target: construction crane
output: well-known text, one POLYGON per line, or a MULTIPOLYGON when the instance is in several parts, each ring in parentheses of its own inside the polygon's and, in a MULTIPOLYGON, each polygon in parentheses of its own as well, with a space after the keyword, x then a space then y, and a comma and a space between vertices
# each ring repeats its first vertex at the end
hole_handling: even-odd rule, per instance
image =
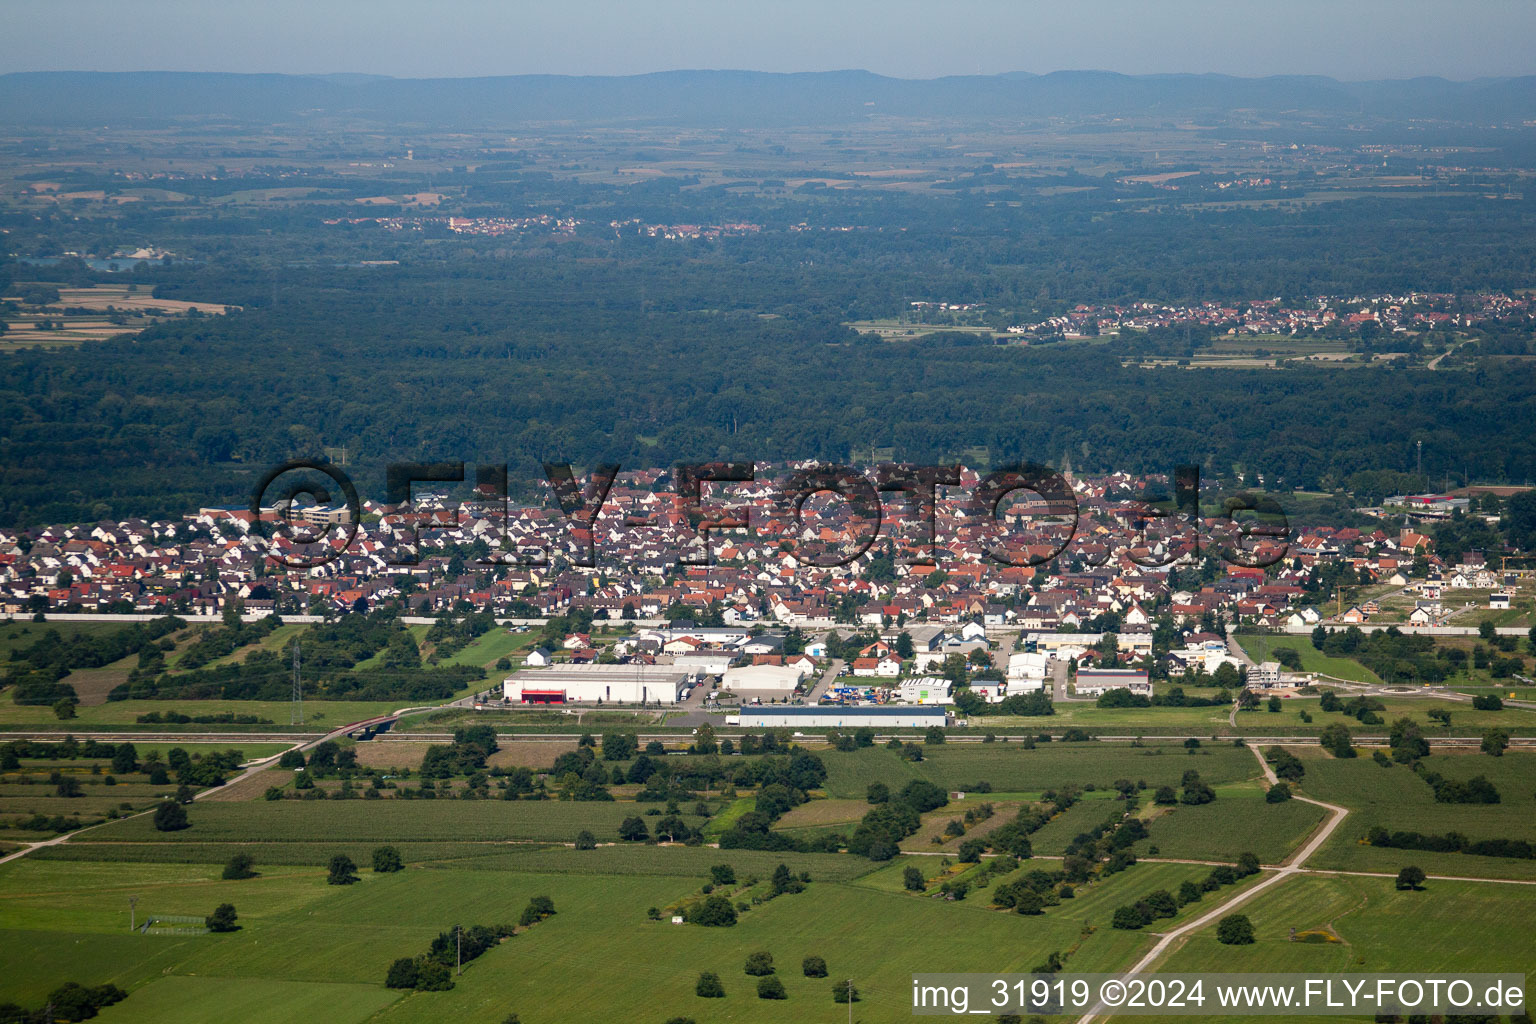
POLYGON ((1343 594, 1347 591, 1353 591, 1361 589, 1359 585, 1353 586, 1340 586, 1336 587, 1336 620, 1342 619, 1342 602, 1343 594))

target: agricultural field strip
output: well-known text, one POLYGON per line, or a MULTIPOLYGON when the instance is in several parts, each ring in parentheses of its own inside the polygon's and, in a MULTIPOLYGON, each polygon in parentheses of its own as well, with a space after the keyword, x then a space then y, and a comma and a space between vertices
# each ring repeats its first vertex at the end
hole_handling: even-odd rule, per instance
MULTIPOLYGON (((35 850, 59 845, 90 830, 153 813, 155 808, 146 809, 112 821, 105 822, 49 839, 30 843, 0 857, 0 865, 24 857, 35 850)), ((248 763, 240 773, 226 782, 226 786, 238 784, 263 771, 281 756, 280 752, 248 763)), ((338 728, 329 733, 296 743, 294 747, 300 750, 308 749, 326 740, 340 737, 363 723, 353 723, 338 728)), ((219 787, 199 791, 193 795, 193 801, 200 800, 217 791, 219 787)))
MULTIPOLYGON (((1262 892, 1303 871, 1302 865, 1333 833, 1349 813, 1346 808, 1305 797, 1292 797, 1323 807, 1332 813, 1330 819, 1317 829, 1305 845, 1282 866, 1256 884, 1241 891, 1190 921, 1161 935, 1153 947, 1123 974, 1137 974, 1149 967, 1183 937, 1205 927, 1262 892)), ((1252 748, 1269 785, 1277 784, 1279 780, 1258 749, 1252 748)), ((1102 1004, 1097 1004, 1078 1020, 1078 1024, 1091 1024, 1103 1008, 1102 1004)))

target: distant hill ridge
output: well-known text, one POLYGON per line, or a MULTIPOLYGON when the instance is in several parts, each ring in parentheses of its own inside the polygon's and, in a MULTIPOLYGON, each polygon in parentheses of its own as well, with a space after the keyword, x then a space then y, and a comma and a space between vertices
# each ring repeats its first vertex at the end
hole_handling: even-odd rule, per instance
POLYGON ((1536 76, 1455 82, 1435 77, 1350 83, 1317 76, 1240 77, 1184 74, 1132 76, 1100 71, 1070 71, 1039 75, 1020 73, 913 80, 852 71, 787 74, 747 71, 690 70, 617 77, 536 75, 469 78, 406 79, 363 75, 296 75, 183 72, 29 72, 0 75, 0 123, 115 123, 137 118, 222 117, 254 122, 283 122, 319 116, 351 116, 387 122, 429 122, 464 126, 514 122, 639 120, 745 126, 853 123, 877 114, 966 120, 1107 114, 1181 117, 1227 113, 1236 110, 1428 118, 1488 123, 1536 119, 1536 76))

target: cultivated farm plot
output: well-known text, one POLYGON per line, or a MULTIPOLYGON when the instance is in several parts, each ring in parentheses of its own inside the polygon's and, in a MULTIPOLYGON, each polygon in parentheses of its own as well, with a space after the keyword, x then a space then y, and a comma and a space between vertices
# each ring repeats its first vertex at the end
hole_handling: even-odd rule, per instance
MULTIPOLYGON (((906 1010, 911 966, 910 947, 890 941, 889 934, 926 935, 925 958, 938 970, 959 970, 984 962, 1000 970, 1022 970, 1078 940, 1083 918, 1071 906, 1030 921, 971 902, 950 904, 814 880, 808 893, 780 898, 747 913, 734 929, 707 929, 646 921, 646 907, 668 905, 697 890, 704 876, 534 874, 515 871, 413 870, 381 877, 365 870, 358 885, 327 887, 321 871, 230 883, 193 878, 179 895, 166 867, 44 863, 0 872, 0 905, 10 893, 44 891, 59 884, 41 872, 98 871, 73 883, 65 908, 26 907, 22 930, 3 933, 20 969, 0 977, 0 999, 37 1004, 53 986, 71 979, 118 983, 131 990, 129 999, 103 1013, 103 1021, 207 1020, 208 999, 223 994, 257 1021, 294 1019, 281 1014, 312 1006, 300 986, 326 984, 338 1005, 321 1013, 326 1019, 359 1020, 387 1005, 376 1020, 496 1024, 509 1013, 536 1009, 542 1021, 583 1022, 606 1016, 617 1006, 649 1006, 664 1014, 687 1013, 701 1022, 732 1020, 801 1021, 818 1006, 831 1013, 831 980, 800 977, 801 957, 823 955, 836 975, 851 974, 862 982, 864 1019, 886 1019, 906 1010), (453 991, 395 996, 381 984, 391 960, 423 951, 432 937, 457 922, 492 924, 513 918, 533 894, 552 897, 558 914, 497 947, 468 967, 453 991), (233 901, 241 913, 242 930, 233 934, 162 938, 110 933, 72 915, 124 916, 130 891, 177 909, 233 901), (762 948, 774 953, 790 998, 781 1004, 758 1003, 740 969, 746 954, 762 948), (692 993, 700 970, 718 971, 729 998, 707 1006, 692 993), (253 1002, 267 990, 275 1010, 253 1002), (868 927, 877 918, 895 931, 868 927)), ((1118 962, 1145 942, 1145 937, 1102 929, 1073 958, 1087 969, 1118 962)), ((718 858, 720 851, 687 851, 718 858)))
MULTIPOLYGON (((861 982, 859 1012, 864 1020, 889 1020, 909 1012, 911 944, 891 941, 890 935, 925 936, 923 958, 937 970, 959 970, 979 962, 998 963, 997 970, 1023 970, 1042 960, 1051 949, 1069 947, 1081 930, 1081 921, 1069 913, 1029 921, 988 909, 984 903, 948 903, 814 881, 807 893, 780 898, 747 914, 734 929, 709 929, 644 922, 643 913, 614 913, 616 907, 639 907, 641 894, 611 889, 600 918, 563 913, 489 955, 482 969, 439 1000, 413 995, 379 1018, 384 1021, 499 1020, 481 1008, 526 1013, 529 1001, 536 999, 542 1021, 588 1022, 622 1005, 651 1007, 659 1019, 684 1014, 704 1024, 728 1021, 788 1022, 840 1011, 829 996, 833 979, 850 974, 861 982), (789 999, 781 1002, 756 1000, 755 981, 740 970, 747 953, 759 950, 772 952, 789 999), (720 974, 728 996, 722 1000, 701 1000, 692 993, 695 981, 703 969, 720 974), (807 954, 825 956, 834 978, 811 979, 802 977, 798 964, 807 954)), ((1073 963, 1117 956, 1141 944, 1144 938, 1105 931, 1095 934, 1073 963)), ((551 884, 556 905, 561 906, 562 892, 551 884)))
MULTIPOLYGON (((383 811, 381 802, 358 800, 293 801, 285 800, 244 803, 200 803, 190 810, 191 828, 177 832, 157 832, 148 817, 112 823, 90 834, 95 842, 274 842, 374 842, 417 841, 494 843, 527 840, 571 842, 581 830, 589 830, 600 840, 616 840, 619 822, 657 805, 611 802, 468 800, 391 800, 383 811)), ((700 827, 704 819, 684 814, 691 828, 700 827)))
MULTIPOLYGON (((1298 876, 1277 885, 1240 909, 1253 922, 1257 942, 1243 947, 1218 944, 1214 925, 1201 930, 1153 968, 1160 972, 1199 972, 1390 973, 1493 972, 1536 973, 1536 945, 1530 941, 1529 922, 1536 911, 1536 887, 1474 882, 1430 882, 1420 892, 1397 892, 1390 878, 1298 876), (1343 942, 1290 942, 1291 927, 1300 932, 1331 927, 1343 942)), ((1334 1022, 1343 1018, 1287 1016, 1286 1021, 1334 1022)), ((1209 1017, 1205 1020, 1238 1022, 1246 1018, 1209 1017)))
POLYGON ((1193 756, 1177 745, 1151 745, 1140 748, 1094 742, 1077 744, 1043 744, 1031 751, 1016 743, 924 746, 924 762, 906 762, 895 751, 873 748, 853 752, 823 751, 818 753, 828 768, 827 791, 833 797, 863 799, 870 782, 885 782, 894 793, 911 778, 926 778, 947 791, 964 790, 986 780, 997 793, 1041 792, 1070 785, 1107 787, 1116 779, 1145 780, 1150 787, 1178 783, 1184 771, 1193 767, 1211 785, 1256 777, 1260 770, 1250 751, 1214 743, 1193 756))
POLYGON ((1112 799, 1116 794, 1112 792, 1097 791, 1086 795, 1064 812, 1058 815, 1031 836, 1031 845, 1035 853, 1045 855, 1061 855, 1077 835, 1089 831, 1112 816, 1118 817, 1125 805, 1112 799))
POLYGON ((372 985, 293 981, 270 979, 171 976, 154 980, 131 1000, 105 1010, 99 1019, 107 1024, 205 1024, 208 1006, 218 1006, 220 1016, 253 1024, 286 1024, 291 1021, 323 1019, 331 1024, 360 1024, 402 997, 400 992, 372 985))
POLYGON ((968 797, 963 800, 953 800, 946 806, 923 815, 920 830, 899 844, 904 851, 924 851, 954 853, 965 839, 983 838, 993 830, 1012 821, 1023 805, 1016 801, 993 801, 987 796, 968 797), (959 837, 945 835, 944 830, 950 821, 959 820, 963 823, 966 810, 977 808, 984 803, 992 803, 994 810, 992 817, 974 823, 959 837))
MULTIPOLYGON (((103 1021, 192 1021, 220 992, 253 1020, 278 1020, 256 999, 270 989, 270 1006, 312 1012, 303 986, 327 985, 337 1006, 320 1011, 327 1019, 497 1024, 508 1014, 537 1008, 541 1021, 582 1022, 611 1015, 613 1006, 641 1006, 711 1024, 732 1021, 797 1022, 842 1010, 830 1001, 831 979, 801 978, 798 961, 809 954, 826 957, 833 977, 853 976, 864 998, 857 1009, 865 1020, 895 1019, 909 1013, 913 946, 890 936, 921 936, 924 970, 1025 972, 1055 950, 1075 949, 1068 969, 1087 971, 1121 968, 1152 942, 1150 931, 1125 932, 1105 926, 1114 907, 1206 874, 1199 865, 1144 863, 1079 889, 1077 897, 1030 919, 991 908, 984 888, 958 904, 906 893, 882 882, 898 878, 905 862, 937 864, 937 858, 905 858, 883 867, 846 855, 803 855, 634 845, 593 850, 509 848, 479 858, 378 876, 364 868, 356 886, 328 887, 322 868, 281 869, 256 856, 261 878, 233 883, 217 879, 218 865, 98 864, 30 859, 0 867, 0 936, 20 969, 0 975, 0 999, 35 1004, 62 980, 111 981, 130 989, 129 999, 103 1013, 103 1021), (535 894, 553 898, 558 915, 508 941, 469 966, 453 991, 393 996, 381 983, 390 960, 422 951, 433 936, 453 925, 508 920, 535 894), (750 910, 733 929, 708 929, 646 921, 645 907, 665 907, 699 890, 710 864, 723 862, 762 878, 780 861, 813 875, 811 889, 750 910), (231 935, 148 937, 120 933, 129 893, 161 914, 204 914, 220 901, 237 904, 243 928, 231 935), (747 952, 773 952, 790 999, 758 1002, 740 968, 747 952), (701 970, 720 973, 728 998, 705 1002, 692 994, 701 970), (838 875, 841 864, 864 877, 838 875)), ((1288 900, 1274 905, 1306 927, 1332 921, 1359 954, 1370 943, 1397 944, 1404 952, 1396 962, 1369 962, 1364 969, 1424 969, 1435 958, 1434 967, 1484 968, 1454 958, 1486 947, 1486 925, 1504 906, 1466 900, 1461 889, 1431 912, 1467 916, 1442 935, 1425 926, 1408 945, 1375 919, 1357 938, 1348 920, 1366 879, 1309 878, 1297 883, 1344 887, 1337 899, 1288 900)), ((1212 945, 1217 962, 1184 969, 1238 969, 1251 948, 1212 945)), ((1268 895, 1252 904, 1264 945, 1287 924, 1261 916, 1268 895)), ((1202 911, 1215 897, 1208 896, 1168 924, 1202 911)), ((1389 879, 1372 889, 1393 900, 1389 879)), ((1304 954, 1336 947, 1294 945, 1304 954)), ((1274 970, 1274 956, 1249 969, 1274 970)))
POLYGON ((809 801, 794 808, 777 820, 775 827, 779 829, 787 829, 856 823, 873 807, 866 800, 837 799, 820 799, 809 801))
POLYGON ((205 314, 221 314, 241 307, 222 304, 157 298, 143 291, 130 291, 128 285, 99 284, 80 288, 60 288, 58 306, 99 309, 105 311, 108 305, 121 309, 134 309, 148 312, 183 313, 195 310, 205 314))
MULTIPOLYGON (((514 740, 502 739, 497 742, 500 749, 486 760, 489 767, 527 767, 531 769, 548 769, 561 754, 577 749, 573 740, 514 740)), ((428 741, 378 739, 355 745, 359 763, 369 768, 398 768, 415 770, 419 768, 427 750, 432 744, 428 741)))
POLYGON ((1308 756, 1302 788, 1309 796, 1346 806, 1352 811, 1332 837, 1308 863, 1315 867, 1395 873, 1404 864, 1414 863, 1432 874, 1536 879, 1536 861, 1372 847, 1361 842, 1371 827, 1435 834, 1457 831, 1471 839, 1510 838, 1536 842, 1536 753, 1508 751, 1501 759, 1473 753, 1433 754, 1423 763, 1447 778, 1461 780, 1484 774, 1502 796, 1499 804, 1453 804, 1436 802, 1432 788, 1403 764, 1382 769, 1368 756, 1345 760, 1308 756))
MULTIPOLYGON (((181 749, 194 759, 210 754, 234 750, 240 753, 245 760, 254 760, 282 752, 292 744, 277 742, 249 742, 239 739, 222 742, 198 742, 195 734, 180 742, 147 742, 137 739, 130 733, 124 733, 118 740, 101 741, 113 744, 131 743, 137 758, 141 763, 152 754, 158 754, 163 762, 172 749, 181 749)), ((54 771, 77 776, 82 785, 100 783, 105 776, 111 774, 111 758, 24 758, 20 760, 21 768, 15 771, 26 773, 50 773, 54 771)), ((144 781, 142 772, 131 775, 121 774, 115 776, 120 783, 132 780, 144 781)))
MULTIPOLYGON (((726 862, 734 866, 740 877, 769 877, 778 863, 791 863, 796 871, 809 871, 817 881, 846 881, 863 876, 879 866, 862 858, 838 854, 803 854, 614 842, 586 852, 559 844, 520 843, 516 844, 393 842, 406 864, 461 867, 474 870, 583 875, 658 875, 702 880, 708 877, 710 866, 726 862)), ((254 856, 259 871, 266 865, 325 867, 333 855, 342 852, 366 868, 378 843, 287 842, 226 844, 95 843, 88 832, 82 839, 34 853, 27 860, 195 865, 221 864, 236 849, 254 856)))
MULTIPOLYGON (((198 730, 283 732, 290 729, 291 704, 283 701, 206 700, 200 701, 127 700, 80 707, 76 719, 60 723, 49 706, 21 706, 0 698, 0 728, 36 727, 59 731, 84 731, 97 727, 136 726, 143 730, 156 732, 198 730), (272 725, 138 725, 137 716, 172 710, 190 715, 230 714, 268 719, 272 725)), ((403 701, 339 701, 305 700, 303 704, 304 724, 298 731, 320 732, 394 711, 408 703, 403 701)))
MULTIPOLYGON (((380 842, 310 841, 174 843, 94 842, 94 831, 85 831, 69 842, 33 852, 27 860, 153 864, 221 864, 236 851, 251 854, 259 865, 279 865, 324 868, 335 854, 344 854, 366 867, 380 842)), ((491 863, 494 851, 534 852, 547 849, 570 851, 570 847, 532 843, 502 844, 483 842, 417 842, 400 841, 387 843, 400 851, 403 861, 409 864, 434 864, 457 862, 491 863)))
POLYGON ((112 689, 128 681, 129 674, 138 662, 137 655, 132 655, 106 665, 91 669, 77 669, 69 673, 62 681, 74 688, 82 706, 93 706, 105 704, 112 689))
POLYGON ((879 866, 863 858, 840 854, 806 854, 777 851, 723 850, 708 847, 660 846, 638 843, 620 843, 578 852, 566 847, 522 845, 484 852, 457 862, 455 866, 485 870, 587 875, 654 875, 693 879, 701 883, 709 877, 710 866, 730 863, 742 883, 752 876, 767 880, 779 863, 787 863, 796 873, 809 872, 815 882, 844 882, 864 876, 879 866))
POLYGON ((1242 852, 1252 852, 1265 864, 1280 864, 1320 824, 1328 813, 1321 807, 1294 799, 1276 804, 1266 803, 1261 788, 1247 786, 1222 788, 1215 801, 1202 805, 1176 805, 1164 810, 1149 822, 1150 838, 1136 846, 1138 853, 1146 853, 1148 845, 1158 845, 1160 857, 1233 862, 1242 852))

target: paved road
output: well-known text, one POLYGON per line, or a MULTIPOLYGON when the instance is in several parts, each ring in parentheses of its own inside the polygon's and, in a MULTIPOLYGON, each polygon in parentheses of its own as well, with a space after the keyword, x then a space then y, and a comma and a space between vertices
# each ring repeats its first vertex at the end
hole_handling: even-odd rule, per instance
POLYGON ((808 693, 805 699, 807 704, 815 704, 834 684, 845 663, 842 659, 831 659, 827 668, 808 693))
POLYGON ((1092 703, 1097 701, 1095 697, 1082 697, 1069 695, 1068 688, 1069 675, 1068 670, 1068 659, 1058 658, 1051 662, 1053 686, 1053 702, 1074 703, 1092 703))
POLYGON ((1010 657, 1014 650, 1016 635, 1011 635, 1006 638, 1001 634, 989 635, 989 640, 997 641, 997 647, 990 652, 991 660, 994 667, 1000 671, 1006 681, 1010 657))
MULTIPOLYGON (((1303 864, 1334 832, 1349 813, 1346 808, 1298 795, 1293 798, 1325 808, 1330 812, 1330 819, 1320 827, 1306 843, 1281 866, 1254 885, 1242 891, 1181 926, 1161 935, 1154 947, 1123 974, 1137 974, 1147 969, 1186 936, 1205 927, 1262 892, 1282 883, 1291 877, 1304 871, 1303 864)), ((1266 779, 1272 785, 1279 781, 1259 750, 1253 749, 1266 779)), ((1086 1014, 1079 1018, 1078 1024, 1089 1024, 1106 1008, 1098 1003, 1086 1014)))
MULTIPOLYGON (((1236 642, 1235 635, 1237 627, 1229 623, 1227 627, 1227 651, 1250 669, 1258 667, 1240 643, 1236 642)), ((1294 634, 1299 636, 1302 634, 1294 634)))

